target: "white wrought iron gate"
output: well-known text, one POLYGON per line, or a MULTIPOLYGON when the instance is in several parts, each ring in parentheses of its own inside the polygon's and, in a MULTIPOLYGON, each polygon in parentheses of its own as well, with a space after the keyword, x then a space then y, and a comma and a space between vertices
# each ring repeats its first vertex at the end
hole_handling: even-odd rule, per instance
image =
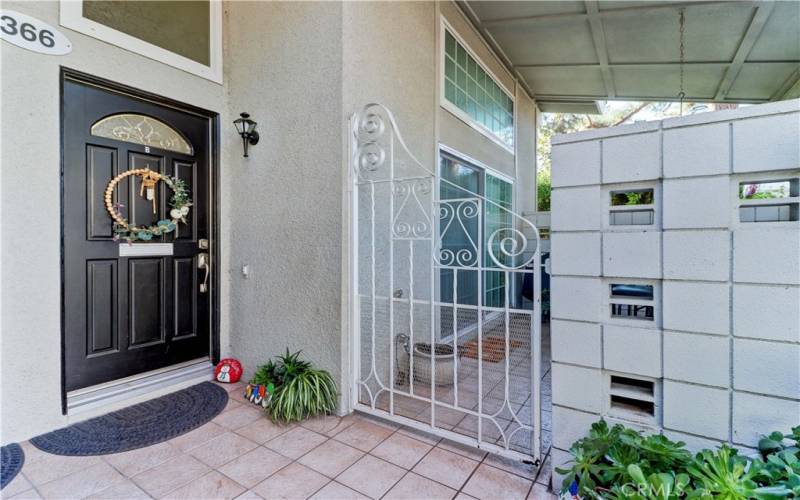
POLYGON ((380 104, 369 104, 351 119, 352 234, 353 272, 351 288, 354 377, 352 391, 356 409, 516 459, 537 461, 540 454, 540 308, 538 231, 529 221, 496 203, 436 175, 434 168, 427 168, 406 148, 390 110, 380 104))

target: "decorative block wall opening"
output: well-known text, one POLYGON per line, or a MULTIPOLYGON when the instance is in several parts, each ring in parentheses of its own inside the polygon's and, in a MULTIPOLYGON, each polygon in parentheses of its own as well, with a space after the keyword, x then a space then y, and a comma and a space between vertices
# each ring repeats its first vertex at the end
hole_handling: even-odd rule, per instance
POLYGON ((611 284, 610 287, 611 298, 634 298, 648 300, 653 300, 654 296, 654 285, 634 284, 611 284))
POLYGON ((608 388, 606 404, 606 414, 610 416, 647 424, 653 424, 657 423, 658 412, 659 380, 649 379, 620 374, 608 374, 607 378, 608 388))
MULTIPOLYGON (((563 467, 575 438, 584 435, 589 421, 598 418, 687 441, 691 449, 703 446, 703 438, 749 448, 756 447, 764 430, 763 415, 783 419, 800 412, 797 385, 779 374, 796 371, 799 348, 797 319, 800 285, 800 115, 797 100, 629 126, 553 137, 552 230, 554 238, 552 289, 556 291, 553 310, 558 312, 551 328, 556 364, 566 367, 553 389, 553 401, 586 414, 560 412, 566 417, 554 423, 553 466, 563 467)), ((554 485, 564 479, 554 470, 554 485)))
POLYGON ((617 318, 635 320, 654 321, 655 318, 653 300, 654 301, 654 285, 622 283, 613 283, 609 285, 610 291, 610 317, 617 318))
POLYGON ((643 189, 617 190, 610 191, 610 198, 609 225, 616 226, 626 226, 653 225, 655 222, 655 197, 653 188, 645 188, 643 189))
POLYGON ((739 212, 739 221, 743 223, 778 222, 800 221, 800 178, 761 181, 749 180, 740 182, 738 186, 739 212))
POLYGON ((636 399, 612 394, 610 397, 610 405, 613 410, 620 410, 624 412, 632 412, 640 415, 655 416, 655 403, 651 401, 643 401, 636 399))
POLYGON ((611 316, 616 318, 633 319, 652 321, 654 320, 654 310, 653 306, 634 304, 629 304, 611 303, 611 316))

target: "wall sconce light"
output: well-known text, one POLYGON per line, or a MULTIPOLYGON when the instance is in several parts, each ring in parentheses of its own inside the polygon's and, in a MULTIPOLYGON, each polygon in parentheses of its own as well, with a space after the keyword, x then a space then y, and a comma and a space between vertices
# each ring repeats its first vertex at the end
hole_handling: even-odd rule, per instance
POLYGON ((248 158, 248 149, 249 145, 256 145, 259 140, 259 133, 255 130, 258 123, 250 119, 249 113, 243 112, 240 113, 240 117, 233 122, 236 127, 237 131, 242 138, 243 142, 243 147, 244 157, 248 158))

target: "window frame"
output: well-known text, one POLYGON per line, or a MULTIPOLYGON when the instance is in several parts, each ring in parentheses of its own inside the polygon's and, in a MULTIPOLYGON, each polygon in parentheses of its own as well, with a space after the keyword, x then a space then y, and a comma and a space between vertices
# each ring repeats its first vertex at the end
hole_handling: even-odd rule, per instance
POLYGON ((517 133, 517 106, 515 93, 511 91, 483 61, 475 52, 453 26, 446 20, 444 16, 440 16, 439 43, 439 70, 438 74, 439 100, 440 106, 470 127, 496 144, 512 155, 516 155, 517 133), (458 43, 462 45, 467 52, 500 89, 512 101, 512 145, 507 144, 496 134, 482 124, 475 120, 455 104, 447 99, 445 90, 446 80, 446 32, 450 33, 458 43))
MULTIPOLYGON (((517 196, 515 179, 495 169, 476 159, 442 143, 438 143, 436 150, 437 166, 435 174, 436 194, 436 200, 441 192, 441 160, 444 156, 448 156, 469 166, 481 172, 481 189, 484 193, 478 193, 479 196, 485 197, 485 187, 487 175, 493 177, 511 185, 511 212, 516 213, 517 196)), ((439 342, 452 342, 453 335, 451 331, 444 333, 441 328, 441 313, 437 310, 436 317, 436 335, 439 342)), ((441 300, 441 273, 436 273, 434 291, 437 302, 444 304, 441 300)), ((472 333, 476 328, 474 324, 456 332, 459 338, 472 333)), ((484 206, 481 216, 481 227, 485 234, 486 219, 484 206)), ((486 267, 485 258, 488 254, 484 244, 484 256, 481 256, 481 267, 486 267)), ((437 221, 435 229, 438 238, 440 228, 437 221)), ((492 307, 485 304, 485 295, 486 291, 484 288, 483 307, 492 307)), ((515 285, 511 283, 512 288, 510 293, 514 293, 515 285)), ((500 311, 492 314, 500 315, 500 311)))
POLYGON ((222 2, 217 0, 210 0, 209 31, 209 66, 186 57, 87 18, 83 17, 83 0, 60 0, 60 25, 75 31, 126 50, 219 84, 223 84, 222 47, 222 2))

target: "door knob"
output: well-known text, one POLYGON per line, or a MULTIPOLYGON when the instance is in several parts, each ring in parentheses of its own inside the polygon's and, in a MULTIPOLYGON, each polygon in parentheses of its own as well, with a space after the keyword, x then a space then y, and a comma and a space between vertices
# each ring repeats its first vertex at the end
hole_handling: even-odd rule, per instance
POLYGON ((207 293, 208 289, 208 281, 211 267, 210 258, 209 254, 205 252, 198 254, 197 267, 199 269, 205 269, 205 276, 202 283, 200 285, 200 293, 207 293))

